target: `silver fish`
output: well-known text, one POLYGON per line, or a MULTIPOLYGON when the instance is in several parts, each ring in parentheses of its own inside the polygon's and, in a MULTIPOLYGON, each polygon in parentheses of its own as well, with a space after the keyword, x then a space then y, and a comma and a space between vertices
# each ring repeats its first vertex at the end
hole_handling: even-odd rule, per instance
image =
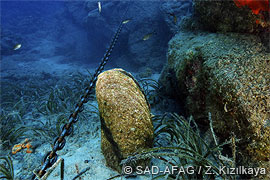
POLYGON ((151 39, 149 38, 153 35, 153 31, 152 33, 149 33, 145 35, 144 36, 142 40, 147 41, 145 40, 151 39))
POLYGON ((121 23, 125 24, 129 22, 131 20, 129 19, 125 20, 121 23))
POLYGON ((100 14, 101 12, 101 2, 99 0, 98 4, 98 8, 100 14))
POLYGON ((18 44, 14 46, 13 50, 17 50, 21 48, 21 44, 18 44))

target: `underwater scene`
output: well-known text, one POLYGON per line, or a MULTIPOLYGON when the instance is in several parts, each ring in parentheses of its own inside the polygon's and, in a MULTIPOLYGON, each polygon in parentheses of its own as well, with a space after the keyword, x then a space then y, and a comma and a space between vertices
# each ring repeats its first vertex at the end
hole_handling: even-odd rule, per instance
POLYGON ((270 0, 264 0, 132 0, 106 0, 102 1, 84 0, 17 0, 1 0, 1 39, 0 80, 1 84, 0 97, 0 179, 17 180, 113 180, 128 179, 132 180, 221 179, 270 179, 270 0))

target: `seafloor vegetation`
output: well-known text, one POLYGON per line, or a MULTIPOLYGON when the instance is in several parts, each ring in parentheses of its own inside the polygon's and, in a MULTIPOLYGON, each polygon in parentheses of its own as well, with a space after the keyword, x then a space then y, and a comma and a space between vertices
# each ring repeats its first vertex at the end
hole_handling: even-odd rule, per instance
MULTIPOLYGON (((29 135, 41 137, 44 140, 50 140, 60 133, 62 125, 66 123, 67 117, 73 109, 74 104, 76 104, 83 90, 81 87, 87 87, 91 74, 87 77, 78 72, 69 75, 65 78, 47 77, 49 75, 44 73, 39 76, 28 76, 14 79, 12 83, 8 80, 2 79, 1 90, 1 148, 6 150, 11 148, 18 140, 29 135)), ((85 119, 87 114, 87 109, 84 114, 80 114, 79 118, 85 119)), ((90 112, 91 108, 87 108, 90 112)))
MULTIPOLYGON (((12 80, 16 83, 10 83, 9 79, 2 79, 1 90, 1 124, 0 128, 1 144, 1 155, 4 156, 18 153, 26 148, 24 146, 18 150, 15 149, 15 144, 22 142, 24 138, 31 139, 31 150, 25 153, 34 153, 36 148, 41 144, 46 143, 52 143, 55 137, 56 137, 61 133, 63 125, 67 122, 67 118, 73 109, 83 90, 82 86, 86 88, 91 78, 91 73, 84 75, 79 72, 68 74, 62 78, 49 76, 45 72, 39 76, 27 76, 12 80)), ((81 121, 85 121, 98 113, 97 107, 90 102, 86 106, 84 113, 80 113, 78 117, 81 121)), ((8 158, 3 158, 4 162, 1 165, 1 172, 9 179, 13 179, 7 173, 13 174, 12 161, 8 158)), ((95 130, 96 128, 94 123, 89 123, 87 127, 95 130)), ((88 98, 94 100, 94 95, 88 98)))
MULTIPOLYGON (((15 154, 21 151, 16 152, 11 151, 13 146, 27 138, 33 142, 30 153, 35 152, 35 148, 44 143, 52 143, 54 139, 61 131, 62 126, 66 123, 67 118, 72 111, 79 98, 82 93, 82 87, 87 87, 91 74, 85 74, 78 72, 60 78, 54 77, 43 74, 41 76, 29 77, 20 77, 28 81, 23 81, 19 78, 13 81, 17 83, 2 82, 1 91, 2 96, 1 113, 1 152, 3 157, 1 159, 1 169, 2 177, 9 179, 14 179, 15 177, 11 158, 5 155, 15 154)), ((182 178, 210 178, 218 176, 217 167, 221 165, 234 166, 234 160, 222 155, 222 149, 225 144, 232 144, 232 139, 228 139, 225 143, 219 144, 213 130, 210 129, 202 134, 192 117, 186 119, 182 116, 175 114, 167 113, 153 116, 153 121, 155 129, 155 143, 154 148, 148 149, 126 159, 123 163, 134 161, 144 158, 153 158, 158 160, 152 161, 162 167, 166 165, 184 167, 202 167, 202 173, 196 175, 180 174, 162 175, 154 176, 154 180, 165 176, 169 179, 174 179, 182 176, 182 178), (209 165, 213 168, 213 175, 203 175, 209 165)), ((150 78, 137 78, 146 95, 152 107, 155 108, 155 101, 163 101, 158 89, 158 82, 150 78)), ((89 122, 98 117, 98 110, 95 104, 91 103, 95 100, 94 93, 85 106, 83 113, 79 114, 79 121, 77 126, 82 126, 85 122, 89 122)), ((92 123, 88 123, 88 129, 98 130, 97 124, 92 123)), ((223 177, 234 179, 227 175, 223 177)), ((209 117, 209 123, 211 123, 211 118, 209 117)), ((92 131, 92 133, 97 133, 97 131, 92 131)), ((75 129, 76 133, 80 133, 75 129)))

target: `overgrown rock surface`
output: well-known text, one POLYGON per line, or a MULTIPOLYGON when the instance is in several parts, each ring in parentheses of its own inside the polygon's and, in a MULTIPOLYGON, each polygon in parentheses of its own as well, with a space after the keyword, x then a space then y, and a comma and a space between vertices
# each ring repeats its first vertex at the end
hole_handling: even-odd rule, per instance
POLYGON ((260 37, 262 42, 270 53, 270 45, 269 41, 270 35, 270 14, 269 6, 267 8, 267 2, 263 1, 256 1, 252 2, 236 0, 223 0, 219 1, 213 0, 204 1, 198 0, 194 0, 194 17, 202 26, 205 29, 212 32, 228 32, 249 33, 256 34, 260 37))
POLYGON ((270 88, 270 54, 266 52, 258 37, 250 35, 242 35, 234 33, 223 34, 189 33, 179 33, 169 42, 168 57, 168 63, 164 69, 159 81, 164 85, 164 93, 173 94, 180 101, 184 101, 188 110, 200 124, 208 124, 207 120, 208 112, 211 112, 215 130, 223 140, 229 139, 233 132, 240 141, 237 145, 239 165, 247 164, 256 167, 261 166, 269 169, 270 165, 270 88))
MULTIPOLYGON (((208 1, 194 0, 194 6, 195 16, 199 17, 199 22, 201 22, 207 29, 212 31, 231 32, 240 32, 251 33, 260 31, 268 25, 259 23, 259 20, 263 21, 268 19, 265 19, 269 13, 265 12, 259 15, 254 14, 251 9, 247 6, 239 7, 236 5, 238 1, 229 0, 225 1, 223 0, 219 1, 213 0, 208 1), (265 15, 265 17, 261 16, 265 15)), ((269 24, 268 27, 269 29, 269 24)))
MULTIPOLYGON (((102 152, 106 160, 107 165, 113 169, 121 173, 122 169, 120 163, 123 159, 137 151, 152 147, 153 143, 153 126, 150 111, 150 107, 145 96, 136 82, 130 74, 121 69, 114 69, 112 70, 106 71, 99 75, 96 87, 96 93, 101 120, 101 144, 102 152)), ((147 161, 140 160, 137 165, 146 166, 147 161)))

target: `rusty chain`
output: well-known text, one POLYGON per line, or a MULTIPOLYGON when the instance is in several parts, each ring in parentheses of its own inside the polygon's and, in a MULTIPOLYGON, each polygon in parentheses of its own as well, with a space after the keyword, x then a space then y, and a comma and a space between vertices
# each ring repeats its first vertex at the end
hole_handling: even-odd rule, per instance
MULTIPOLYGON (((74 112, 70 114, 68 122, 62 128, 60 136, 55 138, 52 150, 46 153, 43 159, 43 164, 41 168, 37 171, 40 178, 45 174, 47 169, 51 167, 57 160, 58 156, 56 152, 63 149, 66 143, 65 137, 70 135, 72 133, 73 129, 73 124, 77 122, 78 121, 77 117, 78 113, 83 111, 83 105, 89 100, 87 100, 93 89, 97 80, 98 75, 103 71, 105 66, 114 47, 118 39, 118 38, 123 26, 123 17, 122 20, 119 26, 112 39, 109 47, 104 55, 104 56, 101 62, 95 72, 91 80, 89 85, 85 90, 85 92, 83 96, 81 96, 79 103, 76 104, 74 112)), ((32 177, 32 180, 33 180, 37 179, 35 173, 32 177)), ((127 9, 123 16, 124 17, 127 11, 127 9)))

